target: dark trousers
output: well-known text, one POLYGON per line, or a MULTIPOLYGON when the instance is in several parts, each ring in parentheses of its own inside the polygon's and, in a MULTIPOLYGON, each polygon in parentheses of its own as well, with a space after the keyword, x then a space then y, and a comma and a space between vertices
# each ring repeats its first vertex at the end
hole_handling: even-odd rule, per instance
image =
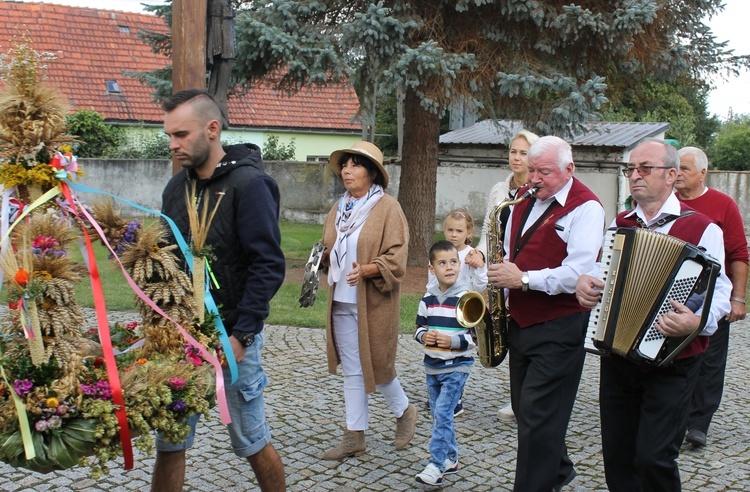
POLYGON ((713 416, 720 404, 722 397, 729 342, 730 323, 725 318, 718 322, 718 329, 710 338, 708 347, 703 357, 691 403, 687 428, 697 430, 707 434, 713 416))
POLYGON ((522 329, 512 319, 509 325, 511 401, 518 423, 518 444, 514 490, 521 492, 550 491, 567 476, 573 472, 573 465, 567 454, 565 437, 581 376, 585 356, 583 340, 589 313, 577 313, 522 329))
POLYGON ((676 461, 685 432, 690 402, 701 361, 700 355, 677 361, 668 368, 660 369, 645 368, 617 356, 602 358, 600 373, 600 401, 602 444, 606 481, 610 492, 668 492, 681 490, 679 470, 676 461))

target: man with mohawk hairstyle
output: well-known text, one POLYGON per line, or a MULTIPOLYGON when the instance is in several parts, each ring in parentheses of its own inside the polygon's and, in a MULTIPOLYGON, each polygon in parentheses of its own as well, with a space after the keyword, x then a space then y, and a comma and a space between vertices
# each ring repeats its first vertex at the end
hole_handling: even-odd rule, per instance
MULTIPOLYGON (((217 210, 205 236, 205 246, 210 250, 211 268, 220 288, 211 291, 227 329, 239 373, 237 382, 225 388, 232 423, 228 426, 233 450, 237 456, 248 458, 262 491, 280 491, 286 489, 283 464, 272 443, 263 405, 263 390, 269 382, 261 364, 261 350, 264 344, 263 323, 269 312, 269 302, 283 282, 285 271, 285 260, 281 249, 278 223, 280 198, 277 184, 264 170, 259 148, 253 144, 235 145, 223 148, 221 144, 222 113, 216 101, 203 90, 191 89, 176 93, 162 103, 165 112, 164 131, 169 137, 172 156, 183 167, 167 184, 162 196, 162 212, 174 220, 181 233, 194 244, 195 231, 191 232, 189 210, 217 210), (195 203, 189 205, 187 196, 194 196, 195 203)), ((152 491, 181 491, 184 482, 186 449, 192 446, 198 418, 191 418, 192 433, 184 443, 173 445, 157 438, 157 456, 152 479, 152 491)), ((225 380, 230 381, 229 371, 225 370, 225 380)))

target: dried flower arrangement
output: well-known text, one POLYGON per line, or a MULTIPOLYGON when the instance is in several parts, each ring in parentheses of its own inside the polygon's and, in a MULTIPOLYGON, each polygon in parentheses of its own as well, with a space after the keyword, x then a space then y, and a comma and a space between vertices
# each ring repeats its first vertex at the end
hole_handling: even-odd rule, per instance
POLYGON ((153 452, 153 431, 158 431, 170 442, 180 443, 189 432, 185 417, 198 413, 207 414, 214 398, 213 367, 204 362, 205 346, 213 351, 218 344, 211 317, 201 324, 194 299, 191 278, 180 268, 175 247, 166 243, 169 236, 159 225, 143 229, 138 221, 124 221, 111 202, 96 203, 86 210, 72 194, 67 179, 79 173, 74 159, 65 146, 74 141, 64 133, 66 109, 52 89, 41 87, 40 58, 26 38, 12 50, 13 62, 0 64, 6 82, 0 93, 0 182, 4 187, 2 213, 10 214, 0 232, 0 268, 4 277, 4 293, 8 308, 0 318, 0 461, 43 472, 88 463, 94 476, 107 472, 110 460, 124 455, 126 468, 132 465, 131 434, 137 447, 147 452, 153 452), (98 327, 86 331, 84 316, 74 297, 74 286, 89 275, 95 292, 97 275, 90 238, 105 242, 132 279, 142 323, 108 326, 104 304, 97 300, 98 327), (83 234, 89 252, 88 267, 71 259, 67 249, 83 234), (194 341, 187 343, 173 323, 156 309, 184 328, 194 341))

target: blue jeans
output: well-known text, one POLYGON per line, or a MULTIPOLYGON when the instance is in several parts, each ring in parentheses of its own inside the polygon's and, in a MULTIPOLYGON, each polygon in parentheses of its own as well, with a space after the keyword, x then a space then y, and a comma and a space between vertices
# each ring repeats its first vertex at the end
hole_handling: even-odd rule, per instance
MULTIPOLYGON (((252 456, 262 450, 271 440, 270 432, 266 420, 263 398, 263 391, 269 382, 261 364, 261 353, 264 342, 264 334, 261 332, 255 336, 253 344, 246 348, 245 356, 242 362, 238 364, 238 379, 234 384, 225 386, 228 408, 232 422, 228 426, 232 447, 235 454, 240 457, 252 456)), ((193 444, 196 427, 200 416, 195 415, 188 418, 188 422, 191 426, 191 433, 183 443, 175 444, 164 441, 161 435, 157 433, 156 440, 156 450, 164 452, 171 452, 180 451, 190 448, 193 444)), ((226 384, 230 381, 231 376, 229 370, 225 368, 223 372, 226 384)))
POLYGON ((458 447, 455 436, 453 413, 463 391, 464 386, 469 374, 464 372, 451 372, 432 375, 426 375, 426 379, 431 411, 433 420, 432 429, 432 434, 429 448, 431 457, 430 462, 442 472, 445 472, 445 462, 446 458, 454 462, 458 460, 458 447))

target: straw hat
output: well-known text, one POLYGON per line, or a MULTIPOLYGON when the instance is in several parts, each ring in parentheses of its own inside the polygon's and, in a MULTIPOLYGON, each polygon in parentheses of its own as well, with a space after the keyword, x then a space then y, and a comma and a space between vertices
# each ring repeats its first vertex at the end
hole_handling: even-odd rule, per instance
POLYGON ((354 154, 364 156, 373 163, 380 173, 383 180, 383 189, 388 187, 389 178, 383 164, 383 155, 381 150, 375 145, 366 141, 361 141, 354 144, 349 148, 334 151, 330 156, 329 162, 335 174, 341 176, 341 159, 344 154, 354 154))

